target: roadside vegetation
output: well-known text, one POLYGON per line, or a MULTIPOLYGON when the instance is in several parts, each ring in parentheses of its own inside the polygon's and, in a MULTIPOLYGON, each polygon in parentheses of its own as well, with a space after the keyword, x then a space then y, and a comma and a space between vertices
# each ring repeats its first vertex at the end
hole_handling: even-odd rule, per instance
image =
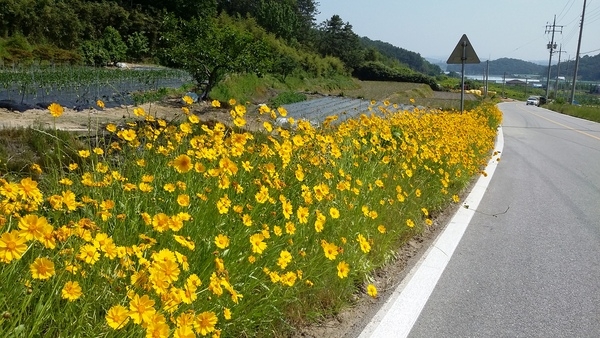
MULTIPOLYGON (((17 166, 10 165, 17 156, 2 158, 0 234, 0 335, 26 338, 31 336, 192 337, 284 336, 301 326, 334 313, 349 303, 357 292, 377 298, 377 289, 370 278, 376 269, 394 258, 396 248, 429 225, 436 213, 459 200, 458 195, 488 160, 502 114, 490 103, 464 113, 433 111, 399 112, 391 102, 371 106, 361 117, 337 124, 333 115, 323 127, 315 128, 306 121, 293 121, 291 130, 276 126, 275 118, 287 116, 284 109, 259 108, 267 121, 260 132, 245 131, 246 106, 233 101, 212 103, 229 106, 235 124, 203 123, 190 112, 194 104, 185 96, 181 123, 168 123, 139 108, 133 109, 136 117, 123 125, 108 124, 97 137, 74 138, 55 130, 3 130, 3 139, 28 136, 30 155, 17 166), (52 156, 38 156, 41 142, 52 156)), ((47 113, 59 120, 63 107, 51 104, 47 113)))

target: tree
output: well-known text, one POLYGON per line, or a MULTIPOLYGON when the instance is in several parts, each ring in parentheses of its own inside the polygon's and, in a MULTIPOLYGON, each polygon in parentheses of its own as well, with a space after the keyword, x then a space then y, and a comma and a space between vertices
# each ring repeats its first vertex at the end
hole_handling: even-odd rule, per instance
POLYGON ((110 63, 115 63, 124 60, 127 52, 127 46, 123 40, 119 32, 114 28, 108 25, 104 31, 101 42, 101 47, 105 50, 110 63))
POLYGON ((359 37, 352 31, 352 26, 348 23, 344 23, 340 16, 334 15, 329 19, 322 23, 319 29, 320 33, 319 48, 319 52, 325 56, 332 56, 337 57, 343 61, 347 68, 352 69, 359 67, 364 59, 364 48, 361 46, 359 37))
POLYGON ((127 38, 127 47, 128 54, 131 58, 135 60, 139 60, 149 52, 149 43, 148 39, 143 32, 135 32, 127 38))
POLYGON ((268 54, 266 46, 261 40, 257 40, 251 33, 239 26, 228 17, 222 15, 219 19, 205 18, 195 18, 189 21, 181 20, 171 16, 166 18, 163 27, 164 35, 162 39, 163 45, 159 54, 162 63, 168 66, 184 69, 189 72, 203 92, 200 98, 207 99, 210 90, 228 74, 238 72, 248 72, 260 75, 268 69, 268 54))

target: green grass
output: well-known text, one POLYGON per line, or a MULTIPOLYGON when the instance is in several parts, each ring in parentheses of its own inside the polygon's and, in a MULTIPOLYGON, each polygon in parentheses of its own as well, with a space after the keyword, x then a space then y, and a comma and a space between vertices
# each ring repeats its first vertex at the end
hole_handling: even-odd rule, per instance
POLYGON ((554 111, 564 114, 596 122, 600 122, 600 106, 581 106, 566 104, 562 104, 552 103, 545 106, 547 108, 554 111))

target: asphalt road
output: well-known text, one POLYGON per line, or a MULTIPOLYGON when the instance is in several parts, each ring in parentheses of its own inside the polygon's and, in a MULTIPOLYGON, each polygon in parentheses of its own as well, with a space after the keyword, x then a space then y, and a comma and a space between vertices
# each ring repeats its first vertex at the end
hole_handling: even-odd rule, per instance
POLYGON ((570 117, 519 102, 499 104, 504 116, 503 128, 505 141, 501 160, 487 190, 459 244, 410 333, 408 337, 600 337, 600 124, 570 117))

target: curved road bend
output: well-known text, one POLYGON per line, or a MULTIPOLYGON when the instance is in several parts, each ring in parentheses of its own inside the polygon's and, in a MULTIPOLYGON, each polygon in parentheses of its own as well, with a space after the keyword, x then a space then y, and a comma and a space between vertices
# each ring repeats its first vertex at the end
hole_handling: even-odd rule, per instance
POLYGON ((600 337, 600 124, 566 116, 520 102, 499 104, 504 116, 504 151, 488 190, 456 250, 408 337, 600 337))

